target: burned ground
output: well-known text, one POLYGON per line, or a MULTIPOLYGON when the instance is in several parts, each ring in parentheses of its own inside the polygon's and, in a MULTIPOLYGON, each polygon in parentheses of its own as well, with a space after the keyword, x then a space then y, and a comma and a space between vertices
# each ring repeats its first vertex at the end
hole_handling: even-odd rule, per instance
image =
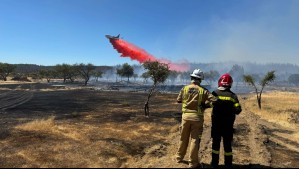
MULTIPOLYGON (((177 168, 187 167, 186 163, 176 164, 173 159, 177 148, 179 136, 178 127, 180 123, 180 105, 175 102, 177 94, 165 94, 161 93, 154 95, 150 103, 150 118, 144 117, 143 107, 147 94, 136 92, 102 91, 89 88, 55 89, 46 84, 37 84, 32 83, 24 85, 1 85, 0 99, 8 99, 13 92, 13 99, 26 90, 26 96, 31 95, 30 99, 23 100, 22 105, 12 99, 9 108, 2 106, 3 108, 0 113, 0 121, 1 125, 0 134, 0 168, 37 167, 51 167, 66 168, 97 167, 101 168, 114 167, 168 168, 172 167, 177 168)), ((299 155, 298 124, 292 124, 292 127, 266 120, 252 111, 251 106, 241 99, 241 103, 244 108, 243 112, 236 119, 233 147, 234 155, 234 163, 236 167, 253 168, 272 167, 276 168, 287 167, 295 168, 299 167, 298 159, 299 155)), ((208 167, 211 159, 210 118, 210 110, 206 110, 205 119, 205 128, 199 154, 200 160, 204 167, 208 167)), ((222 156, 219 163, 223 164, 222 156)), ((6 106, 10 101, 5 101, 6 106)))

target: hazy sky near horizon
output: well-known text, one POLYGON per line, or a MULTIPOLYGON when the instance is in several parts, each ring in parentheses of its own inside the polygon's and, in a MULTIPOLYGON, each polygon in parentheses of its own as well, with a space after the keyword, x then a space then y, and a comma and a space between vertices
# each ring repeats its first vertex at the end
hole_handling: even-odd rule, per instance
POLYGON ((0 0, 0 62, 15 64, 22 63, 44 65, 54 65, 64 63, 74 64, 79 63, 91 63, 95 65, 114 65, 126 63, 137 64, 138 62, 120 56, 105 37, 106 34, 113 35, 118 35, 125 40, 143 49, 158 58, 162 58, 177 62, 183 61, 200 63, 225 62, 288 63, 299 65, 299 0, 0 0))

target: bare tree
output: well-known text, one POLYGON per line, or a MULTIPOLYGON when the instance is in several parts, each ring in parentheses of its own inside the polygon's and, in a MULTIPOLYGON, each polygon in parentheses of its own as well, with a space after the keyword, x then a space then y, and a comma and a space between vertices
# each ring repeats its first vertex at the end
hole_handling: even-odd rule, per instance
POLYGON ((156 87, 159 83, 164 83, 168 76, 170 72, 169 67, 167 64, 161 63, 157 61, 148 61, 143 63, 144 68, 146 69, 148 74, 153 81, 154 83, 150 90, 146 101, 144 106, 145 116, 148 117, 149 117, 149 102, 152 95, 156 87))
POLYGON ((253 76, 251 75, 244 75, 243 78, 246 83, 254 87, 255 89, 257 100, 259 108, 259 109, 263 108, 261 107, 262 99, 262 94, 264 87, 270 83, 270 82, 274 81, 276 77, 275 75, 275 71, 272 71, 268 72, 265 76, 260 82, 261 89, 259 92, 257 86, 255 83, 255 80, 253 76))

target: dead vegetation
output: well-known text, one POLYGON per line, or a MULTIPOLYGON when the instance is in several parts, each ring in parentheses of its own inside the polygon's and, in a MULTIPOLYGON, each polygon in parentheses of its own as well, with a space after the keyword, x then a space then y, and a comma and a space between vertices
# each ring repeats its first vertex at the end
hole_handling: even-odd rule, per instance
POLYGON ((271 91, 273 92, 264 93, 263 98, 263 106, 261 111, 257 107, 256 99, 253 94, 250 96, 248 100, 244 101, 244 106, 251 111, 254 112, 262 118, 267 120, 271 122, 278 123, 282 125, 286 125, 290 127, 298 126, 299 104, 298 105, 299 101, 298 93, 296 92, 291 92, 271 91))
MULTIPOLYGON (((113 167, 120 168, 150 167, 157 168, 173 168, 187 167, 187 164, 177 164, 172 160, 177 148, 180 107, 175 101, 176 94, 156 94, 151 101, 151 114, 150 118, 145 118, 143 108, 147 93, 131 93, 115 91, 97 91, 83 88, 73 89, 55 90, 44 84, 34 84, 33 96, 30 100, 13 108, 4 110, 0 115, 0 168, 7 168, 47 167, 54 168, 109 168, 113 167)), ((244 168, 261 167, 289 167, 294 168, 299 167, 299 141, 298 124, 296 120, 290 121, 290 117, 296 119, 299 110, 297 93, 285 92, 272 92, 263 94, 263 110, 258 109, 254 95, 248 95, 240 96, 240 100, 244 109, 236 121, 236 133, 234 139, 235 166, 244 168)), ((209 130, 210 124, 210 110, 207 110, 205 117, 205 130, 199 155, 203 166, 208 167, 210 160, 211 146, 209 130)), ((7 86, 1 89, 0 94, 11 91, 15 86, 7 86)), ((30 85, 20 86, 24 90, 29 89, 30 85)))

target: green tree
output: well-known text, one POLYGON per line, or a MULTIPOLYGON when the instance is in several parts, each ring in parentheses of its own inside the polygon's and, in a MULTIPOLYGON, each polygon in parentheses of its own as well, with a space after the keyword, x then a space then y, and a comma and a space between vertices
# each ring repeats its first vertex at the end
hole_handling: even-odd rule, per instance
POLYGON ((96 67, 92 64, 91 63, 87 64, 85 64, 82 63, 78 65, 77 63, 75 66, 80 76, 82 76, 84 79, 84 85, 86 86, 89 80, 90 80, 90 76, 92 75, 94 70, 95 70, 96 67))
POLYGON ((49 83, 51 79, 55 77, 56 73, 57 72, 51 69, 43 69, 39 71, 38 74, 41 79, 44 78, 46 79, 48 83, 49 83))
POLYGON ((267 73, 264 77, 265 78, 262 78, 259 84, 260 84, 261 88, 261 89, 259 92, 257 85, 255 83, 256 81, 252 75, 244 75, 243 78, 246 83, 254 87, 255 89, 257 100, 259 108, 260 109, 263 107, 261 106, 262 100, 262 94, 264 87, 270 83, 275 80, 276 76, 275 75, 275 71, 271 71, 267 73))
POLYGON ((5 63, 0 63, 0 77, 3 81, 7 81, 7 77, 12 73, 13 73, 16 68, 16 66, 11 64, 5 63))
POLYGON ((148 80, 149 77, 150 79, 150 76, 148 72, 144 72, 141 76, 144 80, 145 85, 146 84, 148 80))
POLYGON ((95 76, 96 80, 97 83, 98 81, 98 79, 102 77, 103 73, 104 72, 98 70, 94 72, 93 75, 95 76))
POLYGON ((143 63, 143 67, 146 69, 148 74, 153 81, 154 83, 150 90, 146 101, 144 106, 145 116, 148 117, 149 117, 149 102, 152 95, 156 87, 159 83, 164 83, 167 78, 168 77, 170 72, 169 67, 167 64, 161 63, 157 61, 147 61, 143 63))
POLYGON ((134 74, 134 70, 132 66, 131 66, 127 63, 125 63, 125 65, 124 63, 120 69, 117 69, 117 74, 122 77, 127 77, 128 79, 127 83, 128 81, 129 83, 129 78, 133 76, 134 74))
POLYGON ((70 79, 71 82, 74 82, 75 77, 78 75, 76 68, 74 66, 67 64, 63 63, 65 64, 58 64, 55 66, 55 70, 60 77, 63 78, 63 82, 65 83, 67 79, 70 79))

